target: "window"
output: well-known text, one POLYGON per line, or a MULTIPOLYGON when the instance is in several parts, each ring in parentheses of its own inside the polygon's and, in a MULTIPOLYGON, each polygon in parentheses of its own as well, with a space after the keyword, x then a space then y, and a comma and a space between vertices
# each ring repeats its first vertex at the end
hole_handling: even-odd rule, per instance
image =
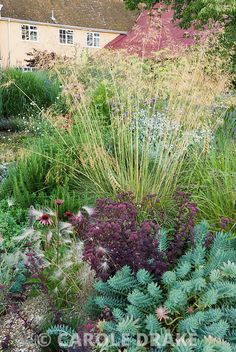
POLYGON ((35 71, 38 69, 34 67, 22 67, 18 69, 24 72, 30 72, 35 71))
POLYGON ((37 41, 38 39, 38 28, 36 26, 28 25, 23 25, 21 26, 22 36, 22 40, 27 41, 37 41))
POLYGON ((59 42, 62 44, 73 44, 74 42, 74 32, 71 30, 66 30, 60 29, 59 32, 59 42))
POLYGON ((92 47, 99 48, 100 46, 100 34, 98 33, 89 32, 91 33, 87 33, 87 47, 92 47))

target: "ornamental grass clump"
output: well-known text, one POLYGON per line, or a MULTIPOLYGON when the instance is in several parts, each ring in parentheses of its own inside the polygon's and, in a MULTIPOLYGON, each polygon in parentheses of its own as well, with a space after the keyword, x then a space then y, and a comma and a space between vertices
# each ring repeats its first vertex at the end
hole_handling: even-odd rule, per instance
POLYGON ((191 52, 173 60, 163 62, 153 61, 143 61, 138 58, 104 50, 97 54, 91 56, 84 53, 79 61, 55 69, 63 86, 63 96, 68 104, 64 115, 53 108, 41 114, 51 129, 44 129, 44 137, 26 148, 31 151, 9 171, 9 175, 0 189, 2 195, 9 191, 23 205, 29 206, 39 200, 39 204, 48 204, 53 197, 63 197, 68 208, 74 211, 71 202, 79 206, 77 199, 85 195, 93 201, 95 197, 112 197, 119 193, 132 191, 137 202, 141 202, 149 194, 157 194, 163 206, 168 210, 173 209, 173 196, 176 190, 192 183, 197 185, 193 192, 198 191, 198 180, 191 182, 192 171, 195 165, 187 166, 192 160, 191 155, 194 147, 198 146, 196 158, 202 161, 200 166, 204 168, 202 155, 211 149, 211 145, 214 141, 215 131, 228 107, 228 99, 222 98, 224 92, 228 92, 230 79, 223 69, 222 60, 216 55, 213 60, 206 48, 194 48, 191 52), (215 109, 216 103, 222 109, 215 109))
POLYGON ((204 222, 194 228, 194 248, 189 249, 179 260, 174 270, 165 272, 159 284, 154 281, 152 276, 146 269, 140 269, 135 275, 131 267, 125 266, 106 282, 99 281, 95 282, 96 295, 94 299, 94 307, 111 311, 110 318, 99 322, 99 329, 110 336, 113 334, 116 345, 108 343, 107 350, 116 351, 125 347, 128 352, 142 351, 205 352, 209 351, 230 352, 235 352, 236 333, 236 251, 233 247, 233 243, 227 239, 227 235, 221 232, 217 233, 208 249, 205 245, 208 234, 208 225, 204 222), (143 340, 142 349, 137 344, 137 338, 138 334, 148 338, 143 340), (155 337, 150 343, 150 337, 153 333, 155 337), (124 333, 126 344, 122 344, 124 333))
POLYGON ((17 69, 10 68, 0 72, 0 115, 9 118, 16 117, 19 113, 27 115, 36 109, 34 108, 37 106, 43 109, 48 107, 55 103, 61 92, 60 83, 56 78, 51 76, 45 71, 38 71, 25 73, 17 69))
POLYGON ((200 210, 202 218, 208 218, 211 223, 217 225, 221 218, 231 218, 231 228, 235 230, 236 224, 235 210, 236 208, 236 142, 235 137, 226 138, 227 126, 223 126, 224 128, 212 145, 207 154, 203 153, 200 154, 194 153, 191 156, 192 159, 189 166, 188 179, 189 188, 193 195, 193 199, 199 204, 201 204, 200 210))
POLYGON ((140 202, 146 196, 151 193, 157 194, 163 204, 170 205, 172 197, 181 181, 188 155, 195 143, 200 144, 203 150, 206 138, 210 142, 225 110, 216 115, 212 108, 223 92, 228 88, 229 78, 222 68, 222 62, 217 58, 212 66, 211 58, 204 49, 194 51, 172 62, 166 63, 164 67, 161 63, 152 62, 145 64, 137 58, 128 57, 119 52, 115 57, 109 52, 104 51, 102 56, 97 56, 91 59, 89 68, 85 69, 86 63, 76 64, 72 67, 67 68, 68 72, 67 76, 61 77, 66 88, 72 86, 71 81, 74 80, 74 86, 80 79, 78 73, 83 69, 87 74, 86 93, 83 98, 77 99, 76 94, 72 89, 67 90, 67 94, 72 101, 71 111, 74 121, 74 128, 70 133, 71 143, 67 145, 73 150, 79 165, 74 168, 73 172, 76 183, 79 179, 79 175, 85 176, 94 186, 100 195, 115 195, 119 192, 131 191, 135 196, 136 201, 140 202), (102 86, 102 93, 97 96, 96 108, 94 108, 94 92, 102 86))
POLYGON ((179 193, 179 213, 174 230, 170 233, 160 228, 156 218, 158 214, 152 213, 145 219, 140 221, 139 214, 142 209, 133 202, 132 199, 126 200, 122 199, 118 200, 106 199, 102 199, 98 200, 92 216, 88 218, 83 217, 77 225, 78 236, 84 241, 84 248, 83 257, 91 266, 99 278, 106 279, 125 265, 129 265, 136 273, 140 268, 144 268, 153 274, 156 279, 160 278, 161 274, 169 269, 183 253, 186 248, 192 244, 192 230, 194 226, 194 217, 197 211, 196 205, 190 202, 188 196, 184 193, 179 193))

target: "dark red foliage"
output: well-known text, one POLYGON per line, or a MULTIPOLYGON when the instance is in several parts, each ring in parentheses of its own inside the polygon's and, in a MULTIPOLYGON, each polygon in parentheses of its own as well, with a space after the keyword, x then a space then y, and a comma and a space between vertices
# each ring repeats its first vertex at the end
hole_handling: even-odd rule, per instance
POLYGON ((194 244, 194 239, 191 235, 195 224, 194 222, 194 218, 198 210, 196 204, 190 201, 190 194, 183 192, 177 192, 176 202, 178 206, 178 214, 174 234, 167 253, 168 262, 171 264, 175 264, 177 259, 183 254, 186 247, 186 243, 190 241, 194 244))
POLYGON ((157 280, 162 274, 171 267, 182 254, 187 245, 191 245, 192 241, 191 233, 194 226, 193 218, 197 211, 196 205, 189 201, 189 195, 182 193, 178 194, 179 212, 175 228, 170 237, 169 245, 167 250, 163 252, 159 252, 159 241, 158 236, 160 228, 159 224, 155 220, 154 214, 144 221, 139 221, 138 216, 138 209, 130 196, 126 201, 123 197, 119 197, 117 201, 110 199, 101 199, 97 201, 94 214, 90 218, 84 219, 77 227, 79 237, 84 240, 84 260, 88 262, 95 271, 98 277, 105 280, 126 264, 136 272, 141 268, 145 268, 154 275, 157 280))
POLYGON ((224 217, 222 217, 220 223, 220 228, 224 230, 228 227, 227 226, 234 223, 234 220, 230 218, 224 217))

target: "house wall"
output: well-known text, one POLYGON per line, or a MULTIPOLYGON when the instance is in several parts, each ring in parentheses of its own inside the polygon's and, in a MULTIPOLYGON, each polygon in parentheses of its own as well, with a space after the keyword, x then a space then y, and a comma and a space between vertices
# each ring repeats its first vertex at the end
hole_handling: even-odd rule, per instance
MULTIPOLYGON (((27 53, 31 52, 34 48, 38 50, 46 50, 50 52, 54 52, 60 55, 64 55, 72 57, 78 54, 83 49, 87 47, 87 34, 90 30, 83 30, 65 27, 60 27, 43 24, 31 23, 29 24, 38 26, 38 42, 27 41, 23 41, 22 38, 21 26, 28 23, 26 22, 19 22, 11 20, 2 20, 0 22, 0 63, 2 67, 10 66, 23 67, 27 66, 24 60, 27 58, 27 53), (59 29, 72 29, 74 32, 74 45, 63 44, 59 43, 59 29)), ((100 48, 104 47, 111 41, 119 35, 119 33, 95 31, 100 33, 100 48)), ((94 51, 99 50, 96 48, 88 48, 86 49, 94 51)))

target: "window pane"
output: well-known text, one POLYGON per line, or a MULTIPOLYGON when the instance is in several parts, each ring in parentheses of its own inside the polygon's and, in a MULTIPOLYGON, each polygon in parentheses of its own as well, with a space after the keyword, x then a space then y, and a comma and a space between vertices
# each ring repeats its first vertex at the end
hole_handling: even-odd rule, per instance
POLYGON ((92 47, 99 47, 100 45, 100 34, 98 33, 87 33, 87 46, 92 47))
POLYGON ((94 47, 99 47, 100 45, 100 34, 96 33, 94 33, 94 47))
POLYGON ((59 39, 60 43, 65 44, 73 44, 74 42, 74 32, 70 30, 59 30, 59 39))
POLYGON ((35 31, 36 30, 31 30, 30 33, 30 40, 33 41, 37 41, 37 30, 35 31))
POLYGON ((92 47, 93 45, 93 33, 87 33, 87 46, 92 47))
POLYGON ((22 40, 29 40, 29 26, 25 25, 23 25, 22 28, 22 40))
POLYGON ((61 30, 59 31, 60 35, 59 33, 60 39, 60 43, 66 44, 66 31, 65 30, 61 30))
POLYGON ((22 34, 22 40, 31 41, 37 41, 38 39, 38 34, 37 32, 38 30, 36 26, 23 25, 21 26, 22 34))
POLYGON ((73 39, 73 33, 74 35, 73 31, 68 30, 67 33, 67 43, 69 44, 73 44, 74 40, 73 39))

